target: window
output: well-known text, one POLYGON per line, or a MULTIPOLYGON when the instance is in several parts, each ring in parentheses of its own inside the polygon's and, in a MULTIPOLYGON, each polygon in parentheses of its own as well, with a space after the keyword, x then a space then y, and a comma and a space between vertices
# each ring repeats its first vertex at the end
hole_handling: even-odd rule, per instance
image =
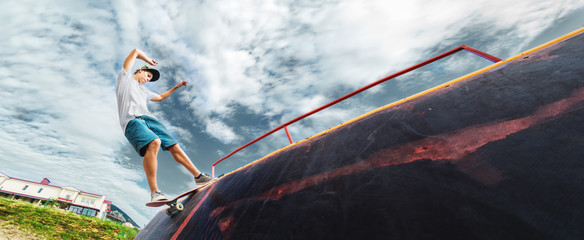
POLYGON ((40 188, 38 192, 39 193, 41 193, 43 189, 44 188, 40 188))
POLYGON ((91 209, 87 209, 87 213, 84 215, 91 216, 92 216, 92 217, 96 215, 96 211, 91 209))
POLYGON ((67 194, 69 195, 66 195, 66 199, 69 200, 70 200, 71 195, 67 194))
POLYGON ((87 206, 94 205, 95 203, 95 199, 83 198, 82 197, 81 203, 87 205, 87 206))
POLYGON ((92 217, 96 215, 96 211, 91 209, 85 208, 87 209, 83 209, 82 213, 80 214, 88 216, 92 216, 92 217))
POLYGON ((68 209, 72 212, 79 214, 81 214, 83 210, 83 208, 75 206, 70 206, 70 209, 68 209))
POLYGON ((22 188, 23 191, 27 189, 28 187, 28 185, 25 185, 23 189, 22 188))

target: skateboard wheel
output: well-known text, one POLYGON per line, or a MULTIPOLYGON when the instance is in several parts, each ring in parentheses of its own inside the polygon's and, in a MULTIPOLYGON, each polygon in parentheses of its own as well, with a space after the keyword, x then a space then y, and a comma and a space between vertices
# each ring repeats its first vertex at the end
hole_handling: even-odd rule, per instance
POLYGON ((184 205, 181 203, 177 203, 175 207, 176 207, 176 210, 181 211, 184 209, 184 205))
POLYGON ((171 216, 173 212, 172 209, 171 210, 170 208, 166 210, 166 214, 169 216, 171 216))

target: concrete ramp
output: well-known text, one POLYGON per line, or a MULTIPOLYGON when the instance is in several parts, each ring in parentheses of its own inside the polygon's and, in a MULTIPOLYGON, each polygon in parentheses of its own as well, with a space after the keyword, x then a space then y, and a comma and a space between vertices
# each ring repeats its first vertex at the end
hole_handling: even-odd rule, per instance
POLYGON ((584 34, 575 34, 568 38, 466 78, 457 80, 412 99, 391 104, 340 126, 280 150, 227 175, 201 192, 184 200, 185 211, 170 217, 161 210, 135 239, 415 239, 584 239, 584 113, 584 34))

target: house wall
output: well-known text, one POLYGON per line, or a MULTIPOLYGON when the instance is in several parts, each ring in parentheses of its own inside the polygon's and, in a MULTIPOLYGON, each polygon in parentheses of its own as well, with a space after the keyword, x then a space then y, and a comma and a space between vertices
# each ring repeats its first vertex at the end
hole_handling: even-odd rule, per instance
POLYGON ((72 202, 76 199, 79 194, 79 192, 77 191, 65 188, 62 188, 62 191, 59 193, 58 198, 63 201, 72 202))
POLYGON ((92 195, 84 193, 80 193, 75 199, 73 202, 74 204, 88 207, 97 209, 101 209, 102 206, 105 199, 105 197, 103 196, 92 195))
POLYGON ((9 179, 8 176, 6 176, 0 173, 0 187, 2 183, 8 179, 9 179))
POLYGON ((58 187, 49 185, 45 185, 38 183, 29 182, 16 179, 6 179, 2 184, 2 190, 24 195, 38 198, 43 199, 53 198, 57 197, 62 190, 58 187))

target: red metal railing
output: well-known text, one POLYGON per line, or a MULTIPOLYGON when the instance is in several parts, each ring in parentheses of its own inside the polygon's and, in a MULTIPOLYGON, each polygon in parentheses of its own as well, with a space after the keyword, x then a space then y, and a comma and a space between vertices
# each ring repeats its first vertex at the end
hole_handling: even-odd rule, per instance
POLYGON ((501 59, 467 46, 463 45, 461 46, 439 55, 417 64, 398 72, 383 78, 377 81, 363 87, 340 98, 335 100, 312 111, 298 117, 266 133, 252 141, 240 147, 219 160, 212 165, 212 176, 215 177, 215 166, 219 163, 228 158, 234 154, 247 147, 279 130, 284 129, 291 144, 294 143, 287 128, 290 125, 294 123, 318 112, 342 101, 386 81, 404 74, 421 67, 446 57, 463 50, 470 52, 493 62, 499 62, 501 59))

